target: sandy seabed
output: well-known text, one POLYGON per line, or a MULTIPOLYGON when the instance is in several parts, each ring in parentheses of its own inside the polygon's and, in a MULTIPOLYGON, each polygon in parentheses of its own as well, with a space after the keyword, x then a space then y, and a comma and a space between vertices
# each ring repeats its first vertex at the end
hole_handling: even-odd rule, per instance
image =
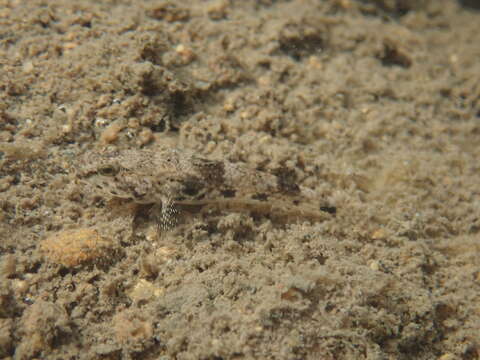
POLYGON ((145 1, 0 0, 0 359, 480 359, 480 201, 479 196, 480 118, 480 12, 474 1, 343 0, 145 1), (185 210, 181 223, 170 232, 159 231, 151 208, 103 197, 77 177, 78 158, 105 148, 154 150, 167 147, 193 150, 206 158, 242 163, 261 171, 288 168, 297 183, 312 190, 312 204, 328 204, 325 221, 277 221, 273 215, 244 212, 185 210))

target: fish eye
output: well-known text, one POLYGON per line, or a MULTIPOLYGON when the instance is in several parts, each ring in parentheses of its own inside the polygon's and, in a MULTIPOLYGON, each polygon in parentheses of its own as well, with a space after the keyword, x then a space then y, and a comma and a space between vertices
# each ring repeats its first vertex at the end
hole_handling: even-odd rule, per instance
POLYGON ((99 173, 102 175, 113 175, 117 172, 116 171, 112 166, 107 166, 99 169, 99 173))

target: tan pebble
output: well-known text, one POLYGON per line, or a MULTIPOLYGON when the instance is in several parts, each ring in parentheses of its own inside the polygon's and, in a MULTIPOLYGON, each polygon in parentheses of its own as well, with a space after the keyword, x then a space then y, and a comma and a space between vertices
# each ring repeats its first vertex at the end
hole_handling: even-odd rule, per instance
POLYGON ((223 343, 218 339, 215 338, 211 340, 211 346, 214 347, 218 347, 223 343))
POLYGON ((138 313, 131 309, 127 309, 116 314, 113 318, 113 328, 115 335, 115 337, 119 343, 135 343, 147 340, 153 335, 153 326, 145 314, 138 313))
POLYGON ((208 7, 207 12, 208 15, 210 19, 215 20, 220 20, 226 18, 227 14, 227 10, 228 4, 226 1, 217 1, 208 7))
POLYGON ((378 229, 372 233, 371 238, 375 240, 384 239, 386 236, 387 235, 385 230, 383 229, 378 229))
POLYGON ((261 139, 260 137, 259 143, 263 144, 268 143, 272 142, 271 141, 271 137, 270 135, 267 135, 263 136, 261 139))
POLYGON ((15 279, 12 284, 13 289, 16 294, 21 296, 25 294, 28 290, 29 288, 29 284, 27 281, 23 280, 15 279))
POLYGON ((380 263, 378 261, 374 260, 375 261, 371 261, 369 265, 370 269, 374 271, 379 271, 380 267, 380 263))
POLYGON ((111 103, 111 96, 107 94, 102 94, 98 99, 96 105, 97 108, 100 108, 105 106, 111 103))
POLYGON ((63 46, 64 49, 68 51, 69 50, 71 50, 77 47, 78 45, 77 43, 73 42, 66 42, 63 46))
POLYGON ((178 44, 175 49, 176 52, 180 54, 185 51, 186 48, 185 45, 181 44, 178 44))
POLYGON ((451 177, 447 176, 445 177, 440 181, 446 186, 451 186, 454 182, 454 181, 451 177))
POLYGON ((8 131, 0 131, 0 142, 12 142, 14 138, 12 134, 8 131))
POLYGON ((367 106, 364 106, 360 108, 360 111, 364 114, 368 114, 371 110, 371 108, 367 106))
POLYGON ((128 127, 132 129, 136 129, 140 128, 141 125, 139 119, 137 118, 130 118, 127 123, 128 127))
POLYGON ((250 113, 247 111, 242 111, 240 114, 240 118, 244 120, 249 118, 250 117, 250 113))
POLYGON ((73 41, 76 37, 78 35, 74 32, 70 32, 65 34, 65 40, 69 41, 73 41))
POLYGON ((39 199, 33 198, 25 198, 20 201, 20 208, 26 210, 32 210, 37 204, 37 200, 39 199))
MULTIPOLYGON (((23 339, 28 339, 28 347, 32 354, 36 353, 40 354, 41 351, 51 347, 55 338, 53 334, 69 330, 68 316, 64 308, 57 304, 45 301, 39 297, 35 299, 34 304, 26 308, 20 321, 20 329, 23 339)), ((23 340, 19 346, 25 346, 27 341, 23 340)), ((32 355, 27 358, 34 358, 32 355)))
POLYGON ((148 241, 153 241, 151 242, 158 240, 158 227, 155 225, 151 226, 147 229, 145 236, 148 241))
POLYGON ((317 56, 310 56, 308 60, 308 65, 312 67, 313 68, 318 69, 322 69, 322 64, 317 56))
POLYGON ((127 294, 133 302, 145 301, 149 300, 155 297, 159 297, 163 295, 164 289, 158 287, 154 285, 150 282, 144 279, 140 279, 127 294))
MULTIPOLYGON (((2 178, 0 178, 0 192, 2 192, 8 190, 14 181, 15 180, 13 176, 9 175, 11 176, 6 176, 2 178)), ((0 212, 3 213, 3 212, 4 211, 0 212)))
POLYGON ((40 248, 47 260, 68 267, 73 267, 85 262, 96 260, 106 255, 106 250, 111 246, 111 242, 101 237, 95 229, 85 228, 84 229, 64 231, 54 234, 40 243, 40 248))
POLYGON ((158 248, 155 253, 156 253, 156 256, 162 260, 165 261, 172 258, 175 253, 175 249, 174 249, 170 247, 165 246, 158 248))
POLYGON ((141 145, 145 145, 151 142, 153 138, 153 133, 151 129, 147 128, 143 128, 140 132, 138 136, 138 137, 140 144, 141 145))
POLYGON ((206 153, 211 153, 216 149, 217 145, 214 141, 210 141, 206 144, 205 149, 206 153))
POLYGON ((294 287, 290 287, 289 289, 281 294, 281 298, 282 300, 286 300, 292 302, 298 301, 302 299, 303 296, 300 290, 294 287))
POLYGON ((271 85, 271 81, 269 77, 267 76, 260 76, 257 81, 258 85, 263 87, 267 87, 271 85))
POLYGON ((336 3, 336 4, 344 9, 350 9, 352 6, 352 4, 350 0, 338 0, 336 3))
POLYGON ((23 71, 26 73, 30 73, 34 70, 34 66, 32 62, 30 61, 28 61, 23 64, 23 71))
POLYGON ((454 355, 450 353, 446 353, 439 357, 439 360, 454 360, 456 359, 455 355, 454 355))
POLYGON ((176 4, 173 6, 167 2, 163 4, 158 4, 149 10, 149 15, 155 19, 160 20, 164 20, 168 22, 185 21, 189 19, 190 13, 188 9, 179 7, 178 8, 176 4))
POLYGON ((0 275, 1 275, 7 278, 11 276, 15 275, 17 263, 16 258, 13 254, 7 254, 1 259, 0 266, 0 275))
POLYGON ((0 18, 6 18, 10 17, 11 11, 10 9, 6 8, 0 10, 0 18))
POLYGON ((228 112, 233 112, 236 108, 235 103, 233 99, 230 98, 226 100, 223 105, 223 109, 228 112))
POLYGON ((108 144, 115 142, 118 138, 118 135, 120 131, 124 128, 124 125, 118 122, 113 122, 115 123, 110 124, 103 132, 100 137, 101 142, 108 144))
POLYGON ((96 127, 102 127, 106 126, 107 123, 108 125, 108 120, 104 118, 100 117, 98 117, 96 118, 94 123, 96 127))
POLYGON ((181 56, 183 61, 187 63, 188 63, 195 59, 196 55, 195 54, 191 49, 191 48, 184 46, 186 45, 180 44, 176 46, 175 50, 177 54, 181 56))

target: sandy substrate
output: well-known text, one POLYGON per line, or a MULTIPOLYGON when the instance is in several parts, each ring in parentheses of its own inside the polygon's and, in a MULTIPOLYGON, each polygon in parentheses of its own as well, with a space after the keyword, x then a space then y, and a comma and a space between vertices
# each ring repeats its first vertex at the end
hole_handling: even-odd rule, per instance
POLYGON ((0 0, 0 359, 478 359, 480 355, 480 201, 479 196, 480 118, 480 12, 468 1, 347 0, 143 1, 0 0), (159 232, 152 208, 103 197, 77 178, 78 157, 107 147, 121 149, 178 147, 193 150, 207 158, 239 162, 268 173, 281 166, 292 171, 298 184, 312 190, 312 204, 328 204, 330 212, 324 221, 277 221, 274 214, 184 209, 181 223, 171 231, 159 232))

